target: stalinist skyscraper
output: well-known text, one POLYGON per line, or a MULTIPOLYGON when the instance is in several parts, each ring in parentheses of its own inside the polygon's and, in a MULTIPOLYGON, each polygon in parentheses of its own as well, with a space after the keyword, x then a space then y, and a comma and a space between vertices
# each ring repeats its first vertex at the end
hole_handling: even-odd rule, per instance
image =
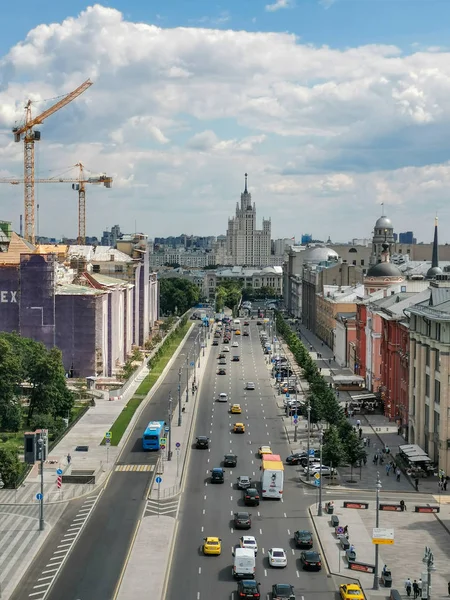
POLYGON ((236 206, 236 216, 229 219, 226 237, 226 247, 227 255, 232 258, 232 264, 237 265, 243 265, 251 267, 264 267, 270 265, 271 243, 271 221, 263 219, 262 226, 262 230, 256 230, 256 211, 255 204, 252 204, 252 199, 247 186, 247 173, 245 173, 245 188, 243 193, 241 193, 241 201, 236 206))

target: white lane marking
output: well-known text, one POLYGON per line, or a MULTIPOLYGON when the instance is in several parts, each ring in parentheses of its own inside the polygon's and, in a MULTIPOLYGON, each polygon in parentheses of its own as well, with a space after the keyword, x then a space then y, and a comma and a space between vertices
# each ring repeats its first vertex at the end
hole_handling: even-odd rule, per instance
POLYGON ((33 589, 43 588, 44 587, 48 587, 50 584, 50 582, 48 582, 46 583, 33 586, 33 589))
POLYGON ((287 514, 285 513, 283 513, 285 518, 287 518, 287 514))
POLYGON ((201 527, 201 532, 205 531, 204 530, 204 526, 201 527))
POLYGON ((289 529, 287 529, 287 532, 290 537, 291 533, 289 529))
POLYGON ((204 496, 204 500, 206 500, 207 496, 205 494, 204 496))
POLYGON ((197 600, 200 600, 200 592, 197 592, 197 600))
POLYGON ((295 550, 293 549, 291 549, 293 555, 295 555, 295 550))
POLYGON ((50 569, 49 569, 42 572, 42 574, 51 573, 55 573, 53 572, 57 571, 57 567, 55 567, 50 569))
POLYGON ((43 578, 38 578, 38 582, 40 581, 44 581, 48 579, 52 579, 53 577, 51 574, 50 576, 42 577, 43 578))
POLYGON ((264 569, 264 576, 267 577, 267 571, 268 570, 264 569))
POLYGON ((200 575, 201 573, 201 567, 199 567, 198 572, 200 575))
POLYGON ((231 494, 230 499, 232 501, 233 501, 233 497, 231 494))
POLYGON ((257 512, 258 517, 260 517, 260 511, 257 512))
POLYGON ((298 578, 300 578, 300 574, 298 570, 296 570, 296 574, 298 578))
POLYGON ((233 535, 234 531, 233 527, 229 528, 231 529, 231 532, 233 535))
POLYGON ((203 514, 205 514, 206 510, 204 508, 203 510, 203 514))
POLYGON ((262 529, 258 530, 260 531, 260 535, 262 535, 262 529))

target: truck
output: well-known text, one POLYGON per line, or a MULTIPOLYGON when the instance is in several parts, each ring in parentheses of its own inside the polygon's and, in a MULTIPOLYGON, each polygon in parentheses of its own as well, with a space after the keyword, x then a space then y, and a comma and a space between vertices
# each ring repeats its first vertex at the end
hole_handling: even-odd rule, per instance
POLYGON ((280 455, 263 455, 263 458, 261 468, 261 492, 263 498, 273 498, 281 500, 284 486, 284 467, 280 455))

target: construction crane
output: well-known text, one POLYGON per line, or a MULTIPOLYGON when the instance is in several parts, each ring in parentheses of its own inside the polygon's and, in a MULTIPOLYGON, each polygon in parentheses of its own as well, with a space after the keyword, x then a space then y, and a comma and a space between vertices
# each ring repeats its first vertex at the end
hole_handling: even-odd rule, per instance
MULTIPOLYGON (((79 169, 78 177, 63 177, 57 176, 49 178, 45 178, 33 179, 34 183, 72 183, 72 189, 78 191, 78 233, 77 244, 85 245, 86 233, 86 199, 85 184, 103 185, 107 188, 111 188, 113 179, 105 174, 93 175, 89 175, 82 163, 78 163, 74 166, 79 169)), ((1 178, 0 183, 8 183, 14 185, 18 185, 25 182, 25 178, 1 178)))
POLYGON ((33 129, 35 125, 42 124, 44 120, 71 102, 89 88, 93 83, 88 79, 76 89, 66 95, 59 101, 36 117, 32 118, 31 109, 32 101, 28 100, 25 109, 25 121, 23 125, 13 128, 14 139, 16 143, 21 141, 23 135, 24 145, 24 215, 25 225, 24 238, 31 243, 35 244, 35 198, 34 194, 35 174, 35 141, 39 141, 42 138, 40 132, 33 129))

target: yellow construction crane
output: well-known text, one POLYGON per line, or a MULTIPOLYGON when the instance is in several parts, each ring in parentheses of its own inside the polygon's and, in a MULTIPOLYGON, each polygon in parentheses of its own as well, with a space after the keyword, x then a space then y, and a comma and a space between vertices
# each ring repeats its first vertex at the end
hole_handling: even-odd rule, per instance
MULTIPOLYGON (((78 163, 74 166, 79 169, 78 177, 63 177, 57 176, 49 178, 41 178, 32 180, 35 183, 72 183, 72 189, 78 191, 78 236, 77 240, 78 244, 84 245, 86 237, 86 205, 85 184, 92 184, 103 185, 107 188, 111 188, 113 179, 105 174, 93 175, 89 175, 82 163, 78 163)), ((9 183, 13 185, 17 185, 25 182, 25 178, 1 178, 0 183, 9 183)))
POLYGON ((76 89, 65 96, 59 101, 36 117, 32 118, 31 109, 32 101, 28 100, 25 109, 25 121, 23 125, 18 127, 13 127, 14 141, 19 143, 23 135, 24 145, 24 220, 25 224, 24 231, 24 236, 26 240, 34 244, 35 240, 35 199, 34 195, 35 171, 35 141, 39 141, 41 137, 40 131, 32 130, 35 125, 42 124, 45 119, 59 110, 71 102, 89 88, 93 83, 88 79, 76 89))

